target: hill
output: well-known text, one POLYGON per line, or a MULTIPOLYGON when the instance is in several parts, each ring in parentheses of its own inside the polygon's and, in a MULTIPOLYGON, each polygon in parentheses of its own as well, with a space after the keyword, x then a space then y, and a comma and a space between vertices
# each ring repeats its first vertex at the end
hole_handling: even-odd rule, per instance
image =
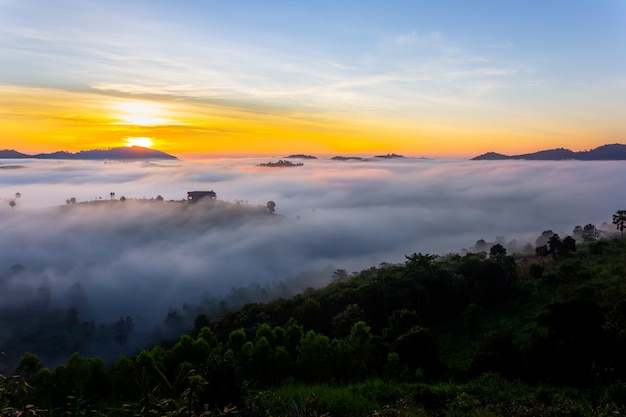
POLYGON ((0 150, 0 158, 3 159, 17 159, 32 158, 32 156, 18 152, 14 150, 10 150, 6 149, 4 150, 0 150))
MULTIPOLYGON (((77 353, 53 370, 45 369, 36 354, 23 353, 15 373, 3 378, 11 383, 26 381, 24 395, 9 391, 2 415, 16 415, 14 409, 45 406, 55 411, 67 409, 67 399, 79 395, 80 405, 98 410, 104 415, 184 415, 177 410, 214 409, 222 416, 241 409, 244 416, 328 415, 365 417, 374 415, 397 416, 594 416, 625 415, 624 386, 626 363, 623 356, 625 295, 621 239, 596 240, 562 250, 565 239, 551 239, 552 256, 509 256, 497 243, 487 252, 438 256, 413 253, 402 264, 384 264, 358 272, 334 271, 333 281, 324 288, 311 288, 288 299, 282 298, 266 303, 254 302, 214 317, 188 304, 187 310, 198 313, 189 334, 145 349, 133 356, 121 356, 109 367, 99 358, 86 358, 77 353), (308 410, 298 415, 290 410, 308 410), (382 415, 374 410, 391 410, 382 415), (117 412, 124 403, 124 414, 117 412)), ((58 342, 58 334, 67 334, 78 352, 83 338, 92 337, 93 323, 77 321, 70 310, 57 312, 59 325, 47 338, 58 342)), ((109 325, 106 337, 122 345, 135 337, 133 317, 123 317, 109 325)), ((171 309, 162 328, 180 327, 182 314, 171 309)), ((26 272, 13 268, 11 280, 26 272)), ((38 333, 50 331, 42 325, 38 333)))
POLYGON ((300 154, 294 154, 287 156, 284 158, 299 159, 318 159, 318 158, 312 155, 300 154))
POLYGON ((139 160, 162 159, 174 160, 179 159, 174 156, 154 149, 150 149, 142 147, 134 146, 132 147, 119 147, 108 149, 85 150, 74 153, 63 151, 58 151, 50 153, 42 153, 31 155, 18 152, 14 150, 4 150, 0 151, 0 159, 24 159, 28 158, 37 159, 85 160, 139 160))
POLYGON ((626 145, 620 144, 607 144, 588 151, 575 152, 564 148, 559 148, 524 154, 510 156, 492 152, 486 153, 473 158, 470 160, 562 160, 585 160, 589 161, 596 160, 626 160, 626 145))

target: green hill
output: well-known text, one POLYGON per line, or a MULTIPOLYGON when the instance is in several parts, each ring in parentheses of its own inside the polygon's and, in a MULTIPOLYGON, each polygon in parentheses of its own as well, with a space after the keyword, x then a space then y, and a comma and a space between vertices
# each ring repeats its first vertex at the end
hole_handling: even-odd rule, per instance
MULTIPOLYGON (((28 406, 50 410, 52 415, 96 409, 104 415, 189 415, 189 410, 211 410, 212 415, 238 414, 253 416, 337 415, 342 416, 459 416, 578 416, 621 415, 626 411, 626 273, 621 239, 596 240, 593 236, 583 243, 556 236, 538 254, 510 255, 497 243, 486 252, 437 256, 413 253, 402 264, 384 264, 351 274, 337 269, 330 285, 266 303, 252 303, 216 318, 200 313, 188 334, 118 360, 108 368, 101 359, 89 359, 76 354, 52 371, 44 368, 36 356, 26 354, 2 381, 4 415, 28 406), (10 390, 24 382, 24 391, 10 390)), ((116 338, 133 329, 128 320, 120 319, 116 338)))

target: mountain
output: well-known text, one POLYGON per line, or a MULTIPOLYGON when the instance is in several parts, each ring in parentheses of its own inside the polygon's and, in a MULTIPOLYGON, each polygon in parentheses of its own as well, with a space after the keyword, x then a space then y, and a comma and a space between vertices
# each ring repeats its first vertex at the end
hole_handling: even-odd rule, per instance
POLYGON ((287 156, 284 158, 301 159, 319 159, 316 157, 311 155, 301 154, 295 154, 287 156))
POLYGON ((43 153, 32 155, 23 154, 14 150, 4 150, 0 151, 0 159, 22 159, 26 158, 41 159, 81 160, 138 160, 161 159, 168 159, 172 160, 179 159, 174 156, 157 150, 142 147, 135 146, 131 147, 120 147, 108 149, 91 150, 81 151, 74 153, 63 151, 59 151, 51 153, 43 153))
POLYGON ((505 155, 493 152, 489 152, 473 158, 471 160, 563 160, 585 160, 589 161, 596 160, 626 160, 626 145, 620 144, 603 145, 592 150, 576 152, 563 148, 544 150, 532 153, 510 156, 505 155))
POLYGON ((364 159, 365 158, 358 157, 354 157, 348 156, 350 157, 342 156, 335 156, 331 158, 331 160, 344 161, 352 160, 356 160, 360 161, 364 159))
POLYGON ((383 155, 376 155, 375 158, 392 159, 400 158, 404 158, 404 156, 393 153, 389 154, 383 155))
POLYGON ((12 150, 4 149, 6 150, 0 150, 0 158, 3 159, 18 159, 31 158, 31 156, 12 150))

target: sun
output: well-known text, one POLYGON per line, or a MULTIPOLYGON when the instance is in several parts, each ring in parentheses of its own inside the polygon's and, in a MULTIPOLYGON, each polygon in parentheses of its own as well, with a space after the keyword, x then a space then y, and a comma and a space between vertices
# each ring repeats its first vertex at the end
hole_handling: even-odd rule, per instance
POLYGON ((129 137, 125 138, 125 145, 128 147, 136 146, 141 147, 148 148, 152 147, 154 143, 153 142, 151 138, 147 137, 129 137))

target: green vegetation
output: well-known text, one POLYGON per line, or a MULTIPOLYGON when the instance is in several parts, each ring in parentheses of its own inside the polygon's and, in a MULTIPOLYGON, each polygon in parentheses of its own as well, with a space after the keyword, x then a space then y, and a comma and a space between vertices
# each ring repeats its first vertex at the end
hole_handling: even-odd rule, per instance
MULTIPOLYGON (((265 303, 251 303, 213 319, 198 315, 194 328, 173 342, 153 346, 131 356, 121 356, 108 367, 101 358, 86 358, 77 353, 60 366, 48 370, 37 356, 26 352, 15 365, 4 355, 0 385, 0 416, 48 415, 151 416, 226 415, 267 416, 616 416, 626 414, 626 283, 623 277, 622 238, 600 240, 597 230, 589 225, 574 230, 587 237, 577 245, 575 239, 547 232, 536 255, 508 255, 500 243, 483 252, 441 256, 413 253, 401 265, 384 264, 351 274, 339 269, 325 288, 311 288, 298 295, 265 303)), ((131 318, 121 318, 113 329, 120 344, 132 327, 131 318)), ((172 311, 170 321, 177 321, 172 311)))

